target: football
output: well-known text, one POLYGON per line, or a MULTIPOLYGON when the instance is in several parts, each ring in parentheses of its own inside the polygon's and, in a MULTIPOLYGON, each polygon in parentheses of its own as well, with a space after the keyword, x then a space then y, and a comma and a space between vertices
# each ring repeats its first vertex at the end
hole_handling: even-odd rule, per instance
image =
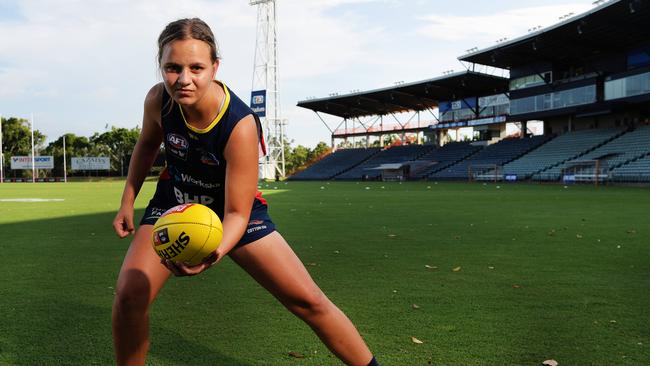
POLYGON ((191 266, 199 264, 206 257, 217 248, 221 241, 223 230, 221 221, 214 211, 205 205, 190 203, 176 206, 166 211, 157 221, 154 226, 152 236, 152 246, 156 253, 162 258, 177 262, 182 262, 191 266))

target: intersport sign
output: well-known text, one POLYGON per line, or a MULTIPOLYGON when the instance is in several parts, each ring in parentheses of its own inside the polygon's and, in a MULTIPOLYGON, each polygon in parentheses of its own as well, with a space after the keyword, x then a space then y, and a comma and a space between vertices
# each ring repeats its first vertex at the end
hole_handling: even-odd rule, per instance
MULTIPOLYGON (((32 156, 11 156, 11 170, 23 170, 32 169, 32 156)), ((54 165, 53 156, 34 156, 34 169, 53 169, 54 165)))

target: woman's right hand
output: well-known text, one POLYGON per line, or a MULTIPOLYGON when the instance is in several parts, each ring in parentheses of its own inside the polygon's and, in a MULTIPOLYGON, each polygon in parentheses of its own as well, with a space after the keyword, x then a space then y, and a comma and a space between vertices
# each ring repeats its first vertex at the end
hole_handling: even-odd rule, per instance
POLYGON ((113 222, 113 227, 118 237, 123 238, 129 235, 134 233, 133 214, 133 207, 121 206, 113 222))

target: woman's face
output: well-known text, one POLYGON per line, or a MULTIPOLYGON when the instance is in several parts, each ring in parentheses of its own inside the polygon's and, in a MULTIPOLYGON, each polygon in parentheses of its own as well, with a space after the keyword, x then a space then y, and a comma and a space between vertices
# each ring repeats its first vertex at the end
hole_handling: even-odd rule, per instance
POLYGON ((178 104, 187 106, 195 104, 200 101, 209 89, 218 67, 218 61, 213 62, 210 56, 210 48, 208 44, 202 41, 194 39, 186 39, 173 41, 164 46, 161 61, 161 66, 162 74, 166 90, 178 104))

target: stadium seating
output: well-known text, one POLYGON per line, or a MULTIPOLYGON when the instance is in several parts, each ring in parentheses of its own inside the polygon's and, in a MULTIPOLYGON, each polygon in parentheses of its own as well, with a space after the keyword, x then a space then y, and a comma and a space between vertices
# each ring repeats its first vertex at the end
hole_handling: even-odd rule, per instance
POLYGON ((404 145, 391 147, 380 151, 369 158, 362 163, 357 165, 350 169, 334 177, 335 180, 358 180, 364 177, 368 179, 377 179, 381 174, 381 170, 375 169, 383 164, 403 163, 409 161, 415 160, 433 149, 434 145, 404 145))
POLYGON ((425 179, 430 175, 466 158, 479 151, 483 147, 479 146, 474 146, 467 142, 454 142, 443 145, 439 148, 433 149, 420 157, 416 161, 421 166, 416 170, 412 170, 410 177, 412 179, 425 179))
POLYGON ((650 153, 648 153, 616 168, 611 172, 613 181, 640 182, 650 182, 650 153))
MULTIPOLYGON (((610 172, 614 170, 620 166, 637 159, 645 155, 650 152, 650 126, 644 126, 623 134, 603 145, 577 158, 581 161, 598 160, 600 165, 601 171, 610 172)), ((548 170, 554 173, 560 172, 572 164, 568 162, 548 170)), ((593 171, 595 167, 585 168, 593 171)), ((579 170, 574 173, 580 174, 579 170)), ((636 175, 636 172, 632 172, 636 175)))
POLYGON ((474 173, 478 173, 482 171, 493 171, 500 166, 517 158, 546 142, 548 138, 544 136, 535 136, 528 138, 523 138, 505 139, 495 144, 489 145, 467 159, 458 162, 430 175, 430 179, 468 179, 470 170, 474 173))
MULTIPOLYGON (((621 162, 617 164, 609 164, 610 172, 611 176, 614 181, 643 182, 650 182, 650 126, 644 126, 626 134, 630 136, 627 142, 624 146, 626 154, 625 158, 632 156, 632 158, 621 162)), ((624 160, 620 158, 618 161, 624 160)))
POLYGON ((292 176, 289 180, 328 180, 341 173, 352 168, 361 163, 380 151, 380 148, 356 148, 352 149, 340 149, 329 155, 302 171, 292 176))
POLYGON ((406 145, 382 149, 378 148, 340 149, 290 178, 292 180, 346 180, 375 179, 381 176, 382 170, 377 168, 385 164, 410 164, 408 178, 440 180, 468 179, 470 170, 474 173, 482 171, 473 178, 493 177, 496 166, 502 175, 517 175, 517 180, 558 180, 565 169, 571 166, 575 175, 594 173, 596 164, 591 162, 598 161, 601 168, 608 172, 611 179, 615 181, 650 182, 650 126, 645 126, 626 132, 621 128, 593 129, 566 133, 556 137, 548 136, 536 136, 524 139, 506 139, 483 148, 467 142, 455 142, 436 148, 432 145, 406 145))
POLYGON ((518 180, 532 178, 536 180, 557 180, 560 174, 560 170, 548 170, 570 160, 575 159, 580 156, 605 143, 624 132, 620 129, 612 128, 606 129, 595 129, 572 132, 563 134, 551 140, 518 159, 504 165, 503 170, 504 175, 516 175, 518 180))

